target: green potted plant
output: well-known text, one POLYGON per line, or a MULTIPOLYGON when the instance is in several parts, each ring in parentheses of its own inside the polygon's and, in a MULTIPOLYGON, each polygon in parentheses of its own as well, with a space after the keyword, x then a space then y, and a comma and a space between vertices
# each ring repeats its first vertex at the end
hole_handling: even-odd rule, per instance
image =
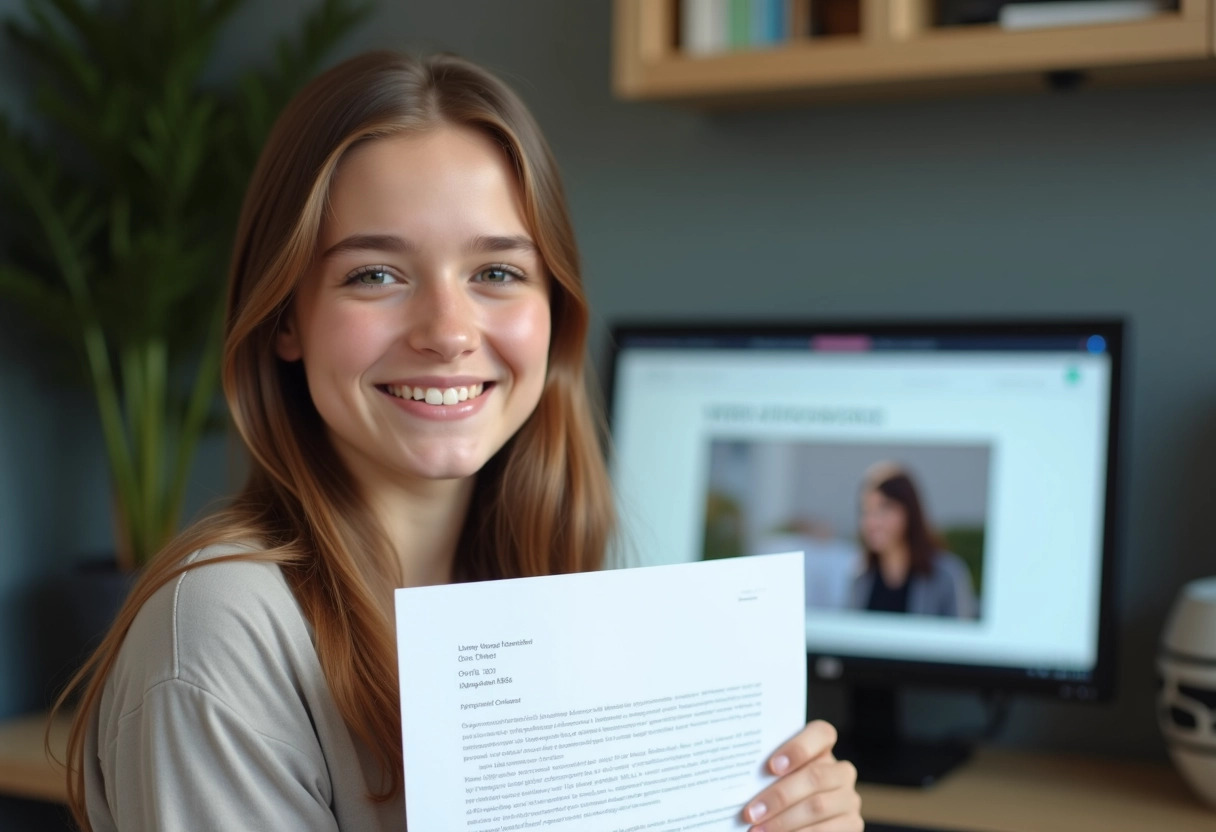
POLYGON ((6 36, 34 73, 33 121, 24 132, 0 112, 0 302, 18 309, 41 327, 95 397, 111 473, 118 564, 129 571, 141 566, 178 530, 188 477, 200 437, 220 421, 216 407, 223 291, 229 248, 243 190, 263 140, 280 107, 370 7, 360 0, 322 0, 302 19, 297 36, 279 41, 272 65, 220 82, 207 82, 217 36, 244 0, 124 0, 98 3, 85 0, 26 0, 23 20, 8 19, 6 36))
POLYGON ((35 84, 32 112, 19 131, 13 119, 0 112, 0 306, 41 327, 42 347, 94 395, 109 464, 117 557, 99 566, 88 562, 37 590, 37 607, 48 613, 30 629, 39 634, 39 667, 32 673, 39 696, 52 695, 108 627, 137 570, 178 531, 192 462, 203 433, 224 423, 217 395, 226 266, 242 194, 265 136, 281 107, 343 35, 370 10, 366 0, 317 0, 294 36, 281 39, 268 66, 239 73, 215 73, 215 38, 244 0, 25 0, 23 16, 7 21, 5 53, 20 55, 35 84))

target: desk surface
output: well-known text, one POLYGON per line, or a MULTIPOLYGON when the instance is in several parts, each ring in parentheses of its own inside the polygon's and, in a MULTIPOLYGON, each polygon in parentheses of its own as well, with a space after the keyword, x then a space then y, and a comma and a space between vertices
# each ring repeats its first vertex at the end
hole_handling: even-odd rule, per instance
MULTIPOLYGON (((1215 832, 1216 812, 1194 797, 1176 772, 1168 765, 1082 756, 1038 754, 990 749, 978 751, 974 759, 931 788, 921 790, 862 784, 863 815, 871 821, 982 832, 1215 832)), ((65 778, 61 769, 48 761, 43 752, 44 714, 0 722, 0 793, 48 801, 65 801, 65 778)), ((57 750, 65 747, 69 720, 64 716, 52 728, 52 744, 57 750)))
POLYGON ((1085 756, 1037 754, 990 749, 978 751, 974 759, 928 790, 862 784, 863 815, 867 820, 982 832, 1215 832, 1216 809, 1209 808, 1191 793, 1181 777, 1169 765, 1085 756))
MULTIPOLYGON (((44 734, 46 726, 46 714, 37 714, 0 722, 0 793, 25 798, 66 803, 66 777, 62 768, 53 764, 47 759, 44 749, 44 734)), ((52 727, 51 742, 57 756, 63 759, 71 717, 61 714, 52 727)))

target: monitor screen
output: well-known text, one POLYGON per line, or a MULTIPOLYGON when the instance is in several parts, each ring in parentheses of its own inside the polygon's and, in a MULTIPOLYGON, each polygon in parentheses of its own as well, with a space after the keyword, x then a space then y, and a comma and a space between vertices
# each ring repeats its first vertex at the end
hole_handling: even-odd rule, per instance
POLYGON ((621 326, 613 331, 610 407, 613 443, 613 477, 619 500, 626 562, 642 565, 802 550, 806 566, 806 638, 812 676, 822 678, 882 678, 1043 691, 1076 700, 1106 698, 1112 690, 1112 501, 1122 330, 1119 322, 785 326, 621 326))

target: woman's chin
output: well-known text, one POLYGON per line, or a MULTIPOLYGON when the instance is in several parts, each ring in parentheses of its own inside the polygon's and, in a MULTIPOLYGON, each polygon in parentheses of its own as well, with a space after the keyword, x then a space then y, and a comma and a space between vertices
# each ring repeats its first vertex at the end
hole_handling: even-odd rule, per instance
POLYGON ((478 455, 443 455, 415 461, 405 472, 410 478, 432 481, 462 480, 475 476, 485 465, 488 460, 478 455))
POLYGON ((483 465, 457 464, 445 464, 441 465, 429 466, 411 472, 411 478, 425 481, 436 482, 457 481, 467 479, 476 475, 483 465))

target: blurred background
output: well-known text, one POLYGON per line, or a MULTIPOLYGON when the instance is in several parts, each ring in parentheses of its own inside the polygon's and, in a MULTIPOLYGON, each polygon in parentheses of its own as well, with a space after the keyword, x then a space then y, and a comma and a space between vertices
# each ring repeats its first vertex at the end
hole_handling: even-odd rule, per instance
MULTIPOLYGON (((613 97, 613 6, 608 0, 382 0, 333 55, 334 60, 374 47, 459 53, 497 71, 522 94, 550 140, 562 169, 584 260, 584 277, 594 312, 593 355, 602 364, 608 323, 626 319, 872 319, 1126 316, 1130 324, 1118 588, 1120 654, 1118 699, 1100 707, 1018 699, 999 744, 1144 757, 1165 757, 1154 719, 1154 650, 1169 605, 1184 581, 1216 571, 1216 342, 1216 83, 1201 78, 1148 84, 1038 84, 1021 91, 946 93, 709 110, 666 101, 626 101, 613 97)), ((113 549, 108 472, 92 396, 54 380, 32 356, 48 346, 9 303, 0 300, 0 720, 46 706, 31 669, 38 663, 29 622, 41 582, 90 555, 113 549)), ((306 0, 248 0, 222 34, 210 72, 269 61, 273 42, 312 4, 306 0)), ((226 439, 207 438, 189 483, 187 517, 233 488, 234 476, 226 439)), ((0 54, 0 106, 19 125, 31 106, 27 70, 7 47, 0 54)), ((909 700, 910 718, 917 724, 953 723, 975 706, 965 694, 928 691, 909 700)), ((0 829, 18 828, 38 807, 6 797, 0 800, 0 829)), ((0 18, 22 13, 19 0, 0 0, 0 18)))

